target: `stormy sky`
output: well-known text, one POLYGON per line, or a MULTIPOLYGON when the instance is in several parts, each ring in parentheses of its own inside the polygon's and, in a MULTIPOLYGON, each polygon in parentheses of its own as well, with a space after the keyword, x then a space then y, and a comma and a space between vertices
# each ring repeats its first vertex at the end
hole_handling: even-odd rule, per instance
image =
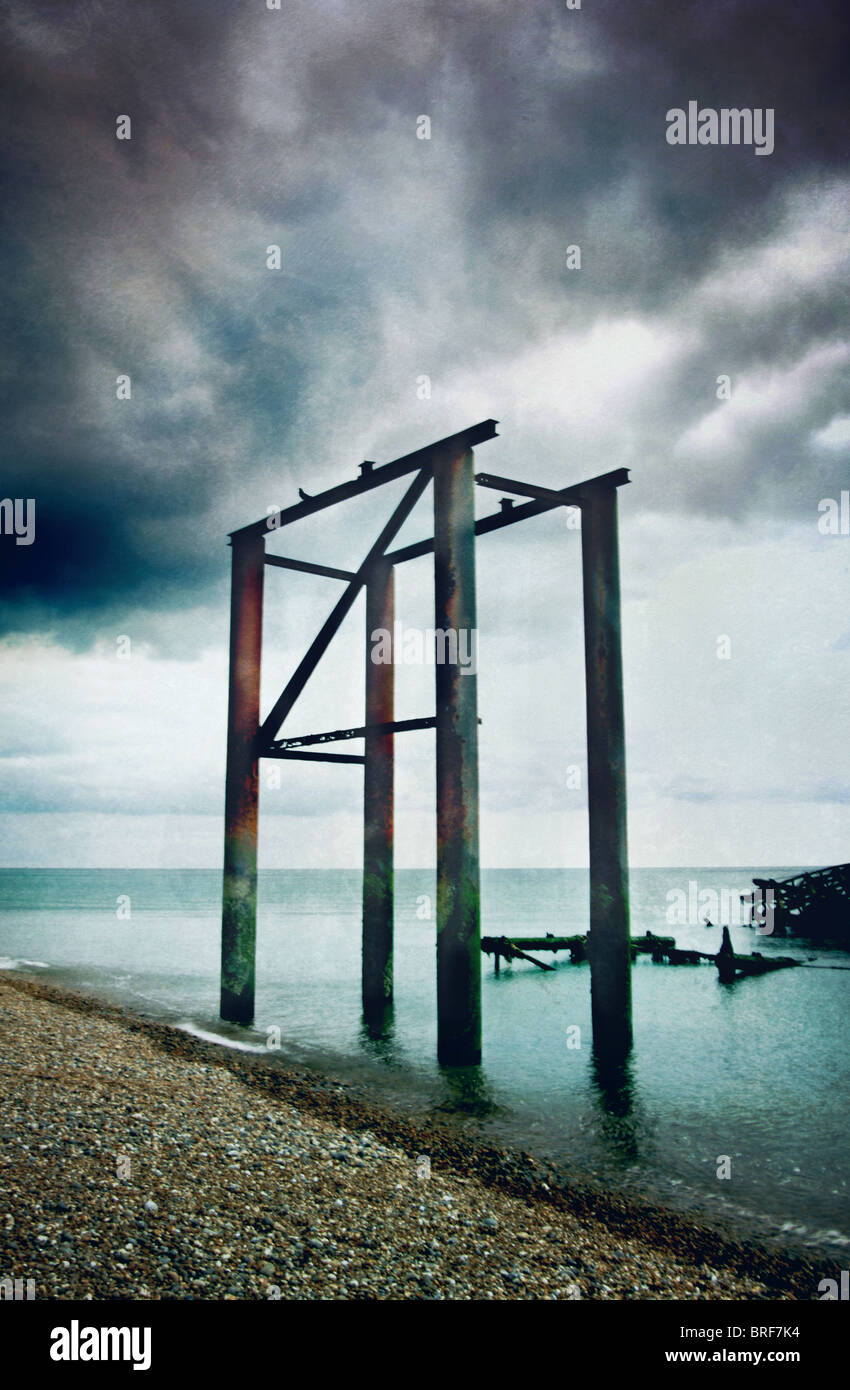
MULTIPOLYGON (((386 461, 492 415, 501 434, 476 452, 480 469, 556 486, 622 466, 633 470, 620 499, 630 850, 635 865, 793 865, 850 858, 850 533, 825 534, 819 505, 850 487, 850 337, 848 327, 847 17, 839 0, 648 0, 426 2, 267 0, 15 0, 3 6, 2 498, 35 499, 34 543, 0 535, 1 863, 13 865, 218 865, 221 856, 230 530, 356 474, 362 458, 386 461), (666 113, 694 100, 703 108, 773 109, 776 148, 668 144, 666 113), (567 269, 567 246, 581 247, 581 269, 567 269), (280 269, 267 268, 267 247, 280 246, 280 269), (132 138, 115 138, 125 114, 132 138)), ((579 536, 553 513, 479 541, 482 857, 488 866, 586 863, 586 796, 567 771, 585 765, 579 536)), ((361 770, 282 764, 281 786, 269 785, 264 763, 262 862, 271 866, 356 865, 359 855, 361 770)), ((338 581, 273 570, 267 578, 264 708, 268 708, 339 593, 338 581)), ((361 723, 363 716, 363 604, 358 604, 286 725, 287 734, 361 723)), ((405 484, 293 526, 269 548, 333 565, 357 566, 405 484)), ((433 734, 398 738, 397 862, 433 862, 433 734)), ((398 573, 398 615, 409 626, 432 622, 428 559, 398 573)), ((398 669, 398 718, 433 712, 433 668, 398 669)), ((428 497, 403 531, 410 540, 432 533, 428 497)), ((498 508, 497 494, 480 490, 480 515, 498 508)))

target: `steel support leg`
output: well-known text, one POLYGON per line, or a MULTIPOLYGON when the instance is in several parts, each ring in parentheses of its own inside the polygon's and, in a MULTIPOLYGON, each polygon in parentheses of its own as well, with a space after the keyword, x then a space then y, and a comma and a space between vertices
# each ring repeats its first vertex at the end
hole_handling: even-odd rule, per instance
MULTIPOLYGON (((393 1000, 393 922, 394 898, 393 835, 394 821, 394 734, 365 734, 362 956, 362 995, 364 1014, 377 1015, 393 1000)), ((394 661, 373 662, 373 653, 395 656, 392 647, 394 628, 394 566, 378 562, 370 572, 366 588, 366 726, 388 723, 394 720, 394 661), (381 630, 389 635, 389 646, 373 636, 381 630)))
POLYGON ((259 785, 256 740, 259 723, 260 674, 264 564, 264 537, 250 535, 233 543, 232 568, 229 699, 227 746, 220 1014, 224 1020, 250 1024, 254 1015, 257 879, 257 842, 259 785))
POLYGON ((473 451, 453 449, 434 453, 435 568, 436 688, 437 853, 437 976, 438 1058, 441 1063, 457 1065, 477 1064, 481 1057, 481 981, 478 786, 477 674, 459 664, 461 633, 468 633, 466 650, 477 652, 473 451))
POLYGON ((590 931, 589 946, 594 1050, 608 1056, 626 1055, 632 1043, 631 984, 624 725, 616 490, 610 486, 591 489, 582 504, 582 554, 586 680, 590 872, 590 931))

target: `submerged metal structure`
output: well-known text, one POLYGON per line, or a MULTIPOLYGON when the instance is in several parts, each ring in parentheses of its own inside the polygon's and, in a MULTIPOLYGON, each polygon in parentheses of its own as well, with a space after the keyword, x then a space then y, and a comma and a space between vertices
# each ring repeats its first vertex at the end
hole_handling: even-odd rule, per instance
POLYGON ((488 420, 385 465, 362 463, 360 477, 312 497, 231 533, 232 575, 220 1009, 223 1020, 248 1024, 254 1016, 259 759, 308 760, 364 765, 364 833, 362 995, 366 1018, 379 1018, 392 1002, 393 988, 393 757, 395 735, 415 729, 436 729, 438 1059, 445 1064, 470 1065, 481 1059, 481 966, 477 676, 454 661, 435 660, 435 714, 412 720, 394 720, 394 663, 370 661, 370 637, 378 629, 394 632, 394 567, 433 552, 435 642, 442 637, 444 656, 450 633, 476 632, 475 542, 477 537, 563 506, 580 508, 586 677, 591 926, 589 942, 594 1049, 611 1059, 623 1058, 631 1045, 630 955, 623 702, 616 490, 630 479, 623 468, 557 491, 474 471, 474 447, 496 436, 496 420, 488 420), (344 590, 270 712, 260 718, 263 587, 266 566, 303 571, 343 582, 344 590), (265 539, 286 525, 410 474, 413 480, 356 572, 265 553, 265 539), (362 727, 280 738, 281 727, 362 589, 366 590, 366 667, 365 718, 362 727), (393 551, 389 547, 431 482, 433 486, 434 536, 393 551), (504 493, 499 512, 475 521, 475 485, 504 493), (326 744, 362 739, 360 755, 326 750, 326 744))

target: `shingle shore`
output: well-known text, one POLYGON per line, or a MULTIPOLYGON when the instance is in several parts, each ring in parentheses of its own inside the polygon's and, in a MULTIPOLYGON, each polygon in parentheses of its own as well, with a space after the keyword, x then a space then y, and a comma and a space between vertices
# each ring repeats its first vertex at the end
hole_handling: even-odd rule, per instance
POLYGON ((665 1248, 656 1229, 641 1233, 641 1216, 619 1219, 613 1202, 602 1220, 540 1184, 510 1155, 475 1149, 437 1126, 424 1131, 344 1097, 339 1087, 302 1072, 265 1068, 167 1027, 45 986, 7 977, 0 978, 0 1277, 33 1278, 39 1299, 718 1299, 815 1298, 818 1279, 830 1272, 760 1251, 734 1251, 677 1217, 664 1224, 675 1248, 665 1248))

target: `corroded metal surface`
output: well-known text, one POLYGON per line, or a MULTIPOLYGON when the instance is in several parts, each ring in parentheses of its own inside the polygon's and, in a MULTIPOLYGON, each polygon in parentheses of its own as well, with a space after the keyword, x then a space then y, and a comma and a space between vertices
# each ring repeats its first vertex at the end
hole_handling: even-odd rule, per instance
POLYGON ((625 750, 621 642, 619 568, 617 534, 617 494, 614 487, 602 485, 584 490, 581 519, 586 683, 590 888, 590 919, 589 950, 594 1047, 613 1056, 627 1053, 632 1041, 629 906, 626 812, 625 750))
MULTIPOLYGON (((442 1063, 464 1065, 477 1063, 481 1056, 481 1011, 480 882, 478 818, 478 747, 477 674, 463 671, 457 663, 435 663, 436 691, 437 831, 437 978, 438 1058, 442 1063)), ((473 451, 454 449, 434 452, 435 630, 477 630, 476 605, 473 451)))
POLYGON ((394 898, 393 829, 394 807, 394 663, 372 661, 372 633, 379 629, 394 633, 394 570, 391 564, 377 563, 366 581, 366 671, 365 694, 366 716, 364 784, 363 913, 362 918, 362 997, 364 1013, 371 1016, 381 1012, 393 997, 393 920, 394 898))
POLYGON ((220 1016, 231 1022, 251 1023, 254 1013, 257 868, 258 766, 255 744, 259 715, 264 549, 264 538, 252 536, 233 544, 231 606, 230 665, 227 750, 220 1016))

